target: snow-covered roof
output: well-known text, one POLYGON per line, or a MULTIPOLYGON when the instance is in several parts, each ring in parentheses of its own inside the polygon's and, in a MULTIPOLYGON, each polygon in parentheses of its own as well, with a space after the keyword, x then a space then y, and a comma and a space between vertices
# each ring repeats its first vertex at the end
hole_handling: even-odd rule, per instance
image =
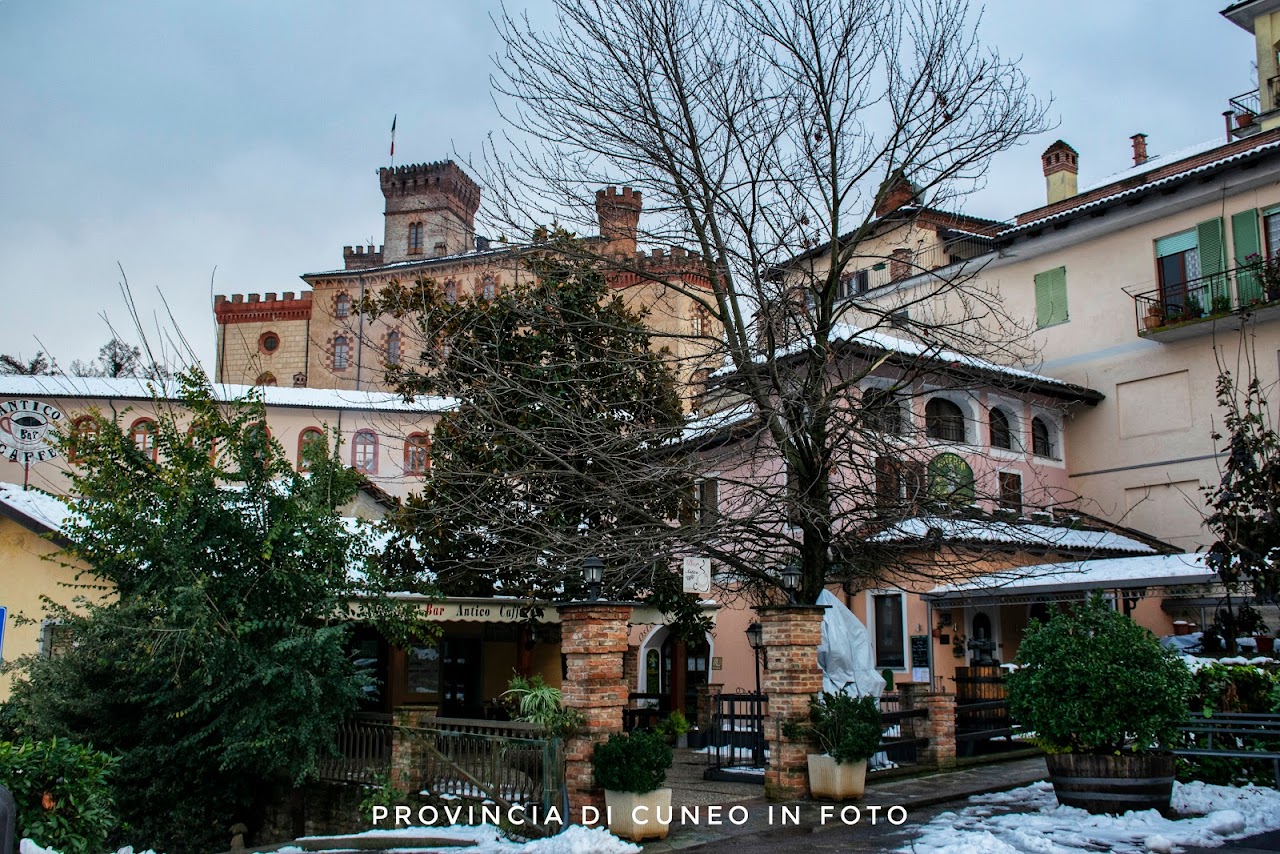
POLYGON ((27 523, 34 523, 48 532, 59 531, 73 511, 71 507, 66 501, 37 490, 24 490, 20 485, 0 482, 0 513, 27 523))
MULTIPOLYGON (((839 323, 832 326, 830 336, 831 343, 844 343, 897 354, 910 358, 920 358, 938 364, 940 368, 960 368, 1007 377, 1016 381, 1069 392, 1093 399, 1101 397, 1097 392, 1065 381, 1021 368, 1002 365, 943 347, 906 339, 877 330, 868 329, 847 323, 839 323)), ((804 335, 776 351, 775 358, 781 358, 802 352, 812 345, 812 336, 804 335)), ((712 377, 722 377, 732 374, 736 369, 732 366, 726 366, 714 372, 712 377)), ((756 362, 765 362, 765 355, 757 355, 756 362)))
POLYGON ((1211 151, 1224 145, 1223 135, 1219 134, 1214 138, 1164 154, 1150 156, 1144 163, 1129 167, 1079 189, 1079 193, 1085 193, 1147 173, 1195 156, 1211 151))
POLYGON ((926 594, 926 598, 938 600, 1039 594, 1210 583, 1218 576, 1206 566, 1203 554, 1176 554, 1102 559, 1017 567, 957 583, 935 587, 926 594))
POLYGON ((1154 554, 1156 550, 1146 543, 1113 532, 1084 530, 1044 525, 990 520, 952 519, 943 517, 926 516, 906 519, 871 537, 872 542, 906 542, 937 537, 942 541, 1001 543, 1056 549, 1073 552, 1114 552, 1138 554, 1154 554))
MULTIPOLYGON (((259 387, 230 384, 214 384, 213 388, 216 398, 223 401, 241 399, 255 391, 259 393, 267 406, 282 407, 430 413, 447 411, 457 405, 455 399, 440 397, 420 397, 408 404, 400 395, 390 392, 267 386, 259 387)), ((50 376, 0 376, 0 397, 49 397, 128 400, 177 399, 178 385, 175 379, 159 383, 137 378, 109 378, 54 375, 50 376)))
POLYGON ((337 276, 366 275, 371 273, 388 272, 418 268, 425 268, 462 260, 468 260, 505 255, 529 248, 527 244, 505 244, 500 246, 482 250, 474 249, 449 255, 422 257, 373 266, 350 269, 345 268, 304 274, 300 277, 305 280, 320 277, 337 276))
POLYGON ((750 421, 756 413, 755 406, 749 402, 686 420, 682 431, 681 441, 687 442, 713 435, 718 431, 750 421))

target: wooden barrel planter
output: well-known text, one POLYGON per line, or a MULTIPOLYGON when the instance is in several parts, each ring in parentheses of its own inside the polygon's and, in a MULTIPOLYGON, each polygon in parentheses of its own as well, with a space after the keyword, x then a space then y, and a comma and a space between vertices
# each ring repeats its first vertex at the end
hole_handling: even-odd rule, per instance
POLYGON ((1169 809, 1175 773, 1174 756, 1155 754, 1121 755, 1055 754, 1046 756, 1050 782, 1060 804, 1084 809, 1094 814, 1119 814, 1132 810, 1156 809, 1163 812, 1169 809))

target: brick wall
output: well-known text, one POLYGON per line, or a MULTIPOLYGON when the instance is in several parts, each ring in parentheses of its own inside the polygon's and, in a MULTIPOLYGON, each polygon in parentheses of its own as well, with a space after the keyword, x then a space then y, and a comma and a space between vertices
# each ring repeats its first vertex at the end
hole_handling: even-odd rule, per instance
POLYGON ((763 673, 763 689, 768 697, 768 714, 765 720, 765 731, 770 753, 765 785, 766 795, 772 799, 791 800, 805 797, 808 790, 807 757, 815 749, 807 738, 791 739, 782 733, 785 723, 808 721, 810 699, 822 689, 822 672, 817 663, 817 648, 821 638, 821 621, 826 608, 822 606, 772 606, 756 608, 761 624, 767 665, 763 673))

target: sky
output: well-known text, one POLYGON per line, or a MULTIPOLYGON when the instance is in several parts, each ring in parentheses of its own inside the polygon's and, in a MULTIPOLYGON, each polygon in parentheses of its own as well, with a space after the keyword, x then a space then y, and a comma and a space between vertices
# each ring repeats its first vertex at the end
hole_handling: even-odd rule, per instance
MULTIPOLYGON (((0 0, 0 352, 30 357, 44 349, 62 365, 93 358, 115 328, 137 340, 119 285, 125 276, 149 334, 176 328, 211 370, 216 330, 211 307, 213 294, 301 291, 301 273, 340 268, 342 246, 382 241, 382 200, 375 169, 387 164, 392 116, 397 117, 396 163, 479 158, 485 136, 503 129, 488 83, 498 39, 490 16, 501 9, 497 0, 365 0, 359 3, 328 0, 0 0)), ((1055 129, 994 160, 986 187, 963 205, 966 213, 1004 220, 1045 201, 1039 153, 1061 137, 1079 150, 1082 188, 1132 164, 1130 135, 1144 131, 1152 156, 1222 136, 1227 99, 1254 87, 1253 37, 1218 15, 1226 0, 988 0, 980 32, 985 42, 1020 60, 1037 95, 1051 96, 1055 129)), ((550 20, 547 0, 529 0, 534 21, 550 20)))

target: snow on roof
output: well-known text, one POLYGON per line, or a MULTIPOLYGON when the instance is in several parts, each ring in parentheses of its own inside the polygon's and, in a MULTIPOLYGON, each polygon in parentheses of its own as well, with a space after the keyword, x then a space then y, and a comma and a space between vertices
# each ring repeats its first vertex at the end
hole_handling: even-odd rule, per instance
POLYGON ((338 275, 365 274, 410 269, 417 267, 425 268, 463 259, 474 259, 509 254, 529 248, 529 244, 507 244, 497 247, 493 247, 484 250, 472 249, 459 253, 448 255, 420 258, 355 269, 345 268, 304 274, 300 277, 304 279, 338 275))
POLYGON ((1123 181, 1212 150, 1227 144, 1220 133, 1214 138, 1164 154, 1151 156, 1142 164, 1131 166, 1084 187, 1080 188, 1079 193, 1086 193, 1117 182, 1123 181))
POLYGON ((1042 593, 1209 583, 1216 579, 1216 573, 1206 567, 1203 554, 1176 554, 1102 559, 1017 567, 957 583, 935 587, 924 596, 931 599, 971 597, 975 594, 1007 595, 1028 595, 1042 593))
POLYGON ((927 516, 906 519, 871 537, 870 541, 891 543, 931 538, 937 535, 943 541, 1006 543, 1060 549, 1070 551, 1097 551, 1154 554, 1155 549, 1137 540, 1111 532, 1082 530, 1035 524, 1027 524, 990 520, 969 520, 927 516))
MULTIPOLYGON (((1007 376, 1018 380, 1051 386, 1073 391, 1088 392, 1089 390, 1062 380, 1019 368, 1001 365, 970 355, 944 348, 905 339, 876 330, 868 329, 847 323, 837 323, 831 327, 830 340, 834 343, 843 342, 901 354, 913 358, 921 357, 934 362, 1007 376)), ((812 336, 805 335, 776 351, 775 359, 802 352, 812 344, 812 336)), ((712 377, 722 377, 733 373, 737 369, 728 365, 713 372, 712 377)), ((754 357, 758 363, 766 361, 762 354, 754 357)))
MULTIPOLYGON (((455 399, 440 397, 420 397, 407 404, 401 395, 390 392, 267 386, 259 387, 230 384, 213 384, 214 394, 221 401, 239 400, 256 391, 268 406, 307 408, 431 413, 447 411, 457 405, 455 399)), ((49 376, 0 376, 0 397, 60 397, 102 399, 150 400, 158 396, 166 400, 176 400, 179 386, 175 380, 157 382, 136 378, 108 378, 53 375, 49 376)))
POLYGON ((1206 163, 1171 174, 1157 180, 1147 182, 1135 187, 1118 191, 1086 203, 1070 206, 1034 220, 1018 224, 999 233, 999 237, 1010 236, 1026 230, 1037 228, 1058 219, 1075 215, 1102 205, 1108 204, 1132 195, 1139 194, 1185 179, 1190 176, 1212 170, 1243 158, 1280 148, 1280 139, 1266 144, 1244 149, 1210 162, 1206 163))
POLYGON ((687 420, 683 428, 681 440, 686 442, 712 435, 722 429, 749 421, 755 415, 756 409, 752 403, 744 403, 728 408, 687 420))
POLYGON ((50 531, 60 530, 73 511, 66 501, 37 490, 23 490, 20 485, 0 482, 0 505, 35 522, 50 531))

